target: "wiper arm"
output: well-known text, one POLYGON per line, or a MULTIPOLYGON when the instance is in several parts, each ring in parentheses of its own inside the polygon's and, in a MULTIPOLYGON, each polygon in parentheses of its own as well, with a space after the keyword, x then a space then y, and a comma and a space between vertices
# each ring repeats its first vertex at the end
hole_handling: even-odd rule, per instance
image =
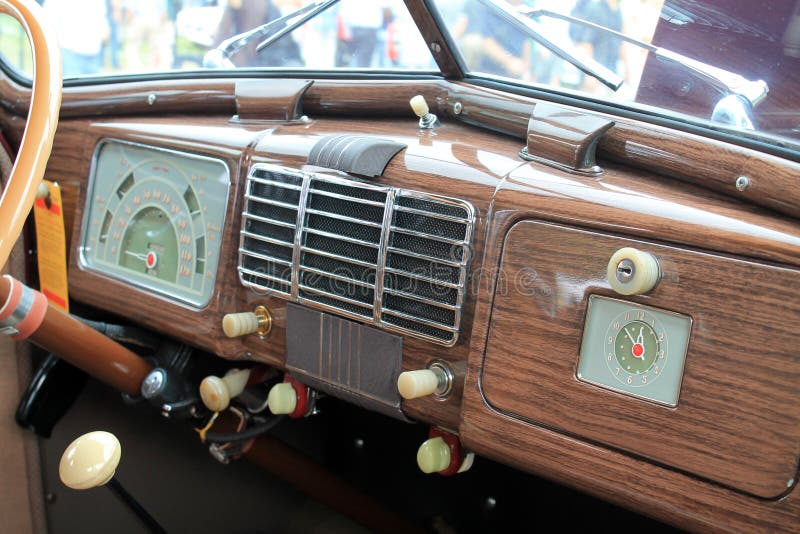
POLYGON ((695 60, 664 48, 658 47, 586 20, 544 9, 523 9, 518 11, 532 18, 541 17, 547 17, 559 19, 591 28, 613 36, 647 50, 660 59, 675 63, 705 79, 718 90, 727 95, 735 95, 746 99, 753 108, 762 101, 769 91, 767 83, 762 80, 751 81, 738 74, 695 60))
POLYGON ((245 32, 238 34, 223 41, 215 48, 207 52, 203 58, 203 68, 235 68, 231 58, 253 41, 268 36, 256 48, 256 52, 259 52, 299 26, 336 4, 340 0, 325 0, 315 2, 245 32), (287 25, 286 22, 302 15, 299 19, 287 25), (273 34, 272 32, 282 25, 286 25, 273 34))
POLYGON ((530 19, 524 16, 526 12, 521 11, 504 0, 478 0, 491 9, 504 20, 562 59, 568 62, 586 74, 595 78, 612 90, 617 91, 623 83, 623 79, 605 66, 590 58, 583 59, 563 45, 558 44, 541 34, 530 19))

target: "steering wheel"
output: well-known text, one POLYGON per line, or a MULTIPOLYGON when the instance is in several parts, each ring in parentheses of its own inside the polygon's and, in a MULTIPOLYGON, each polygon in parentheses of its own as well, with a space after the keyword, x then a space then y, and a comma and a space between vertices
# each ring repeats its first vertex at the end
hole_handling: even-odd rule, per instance
POLYGON ((32 0, 0 0, 0 13, 8 14, 19 22, 27 36, 32 50, 33 68, 31 98, 27 121, 16 159, 0 199, 0 269, 6 264, 12 248, 21 232, 26 219, 34 203, 37 189, 41 182, 50 153, 57 125, 62 93, 61 54, 55 31, 47 20, 42 8, 32 0))

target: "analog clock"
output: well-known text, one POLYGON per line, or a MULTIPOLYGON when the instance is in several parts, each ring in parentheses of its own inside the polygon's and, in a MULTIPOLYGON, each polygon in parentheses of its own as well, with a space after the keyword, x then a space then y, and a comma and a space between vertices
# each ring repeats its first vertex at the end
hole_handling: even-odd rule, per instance
POLYGON ((590 296, 577 373, 577 377, 581 380, 623 393, 671 406, 677 405, 692 319, 685 315, 610 298, 590 296))

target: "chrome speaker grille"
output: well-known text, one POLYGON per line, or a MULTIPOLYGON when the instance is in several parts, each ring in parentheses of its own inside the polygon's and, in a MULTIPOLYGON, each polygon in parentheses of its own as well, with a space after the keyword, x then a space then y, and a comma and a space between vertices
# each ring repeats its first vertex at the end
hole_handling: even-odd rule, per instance
POLYGON ((311 174, 272 165, 258 164, 253 166, 247 180, 239 254, 239 273, 242 284, 258 291, 286 296, 290 300, 449 346, 457 342, 465 290, 469 252, 474 223, 474 210, 468 202, 423 193, 311 174))

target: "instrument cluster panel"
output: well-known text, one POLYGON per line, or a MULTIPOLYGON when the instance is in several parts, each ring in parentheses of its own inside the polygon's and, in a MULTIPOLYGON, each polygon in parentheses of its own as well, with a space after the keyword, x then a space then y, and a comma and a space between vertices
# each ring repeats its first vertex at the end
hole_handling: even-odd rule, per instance
POLYGON ((95 151, 89 182, 80 243, 80 264, 84 268, 162 295, 200 309, 208 304, 215 286, 230 183, 230 171, 224 161, 214 158, 109 139, 99 143, 95 151))

